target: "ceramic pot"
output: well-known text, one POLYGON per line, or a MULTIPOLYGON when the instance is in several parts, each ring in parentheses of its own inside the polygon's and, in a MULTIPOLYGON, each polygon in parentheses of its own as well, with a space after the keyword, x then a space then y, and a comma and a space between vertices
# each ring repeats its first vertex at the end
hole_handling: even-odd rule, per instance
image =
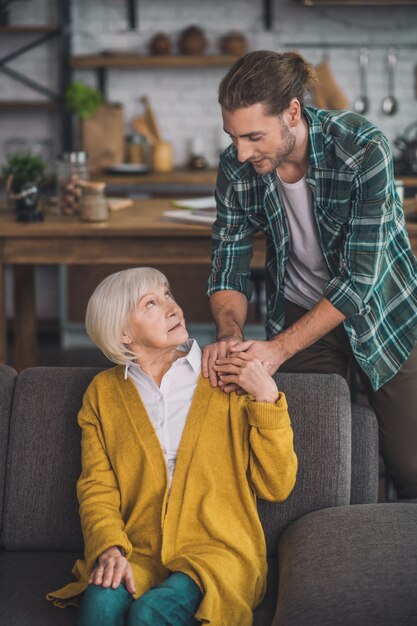
POLYGON ((247 42, 244 36, 240 32, 236 31, 231 31, 220 39, 220 48, 221 52, 225 54, 229 54, 238 56, 242 56, 247 50, 247 42))
POLYGON ((202 54, 205 50, 207 46, 207 41, 206 37, 204 33, 198 26, 192 26, 182 31, 179 39, 178 44, 179 51, 183 54, 196 54, 194 55, 202 54))

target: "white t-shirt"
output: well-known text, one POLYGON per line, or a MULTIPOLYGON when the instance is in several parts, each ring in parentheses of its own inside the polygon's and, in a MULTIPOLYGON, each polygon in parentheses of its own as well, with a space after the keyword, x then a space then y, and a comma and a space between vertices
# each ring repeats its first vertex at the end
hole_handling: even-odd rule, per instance
POLYGON ((289 256, 286 268, 285 281, 285 298, 307 309, 311 309, 322 297, 324 286, 330 277, 320 245, 318 232, 313 212, 312 193, 306 182, 306 175, 295 183, 287 183, 282 181, 277 174, 277 184, 281 200, 285 210, 289 237, 289 256))

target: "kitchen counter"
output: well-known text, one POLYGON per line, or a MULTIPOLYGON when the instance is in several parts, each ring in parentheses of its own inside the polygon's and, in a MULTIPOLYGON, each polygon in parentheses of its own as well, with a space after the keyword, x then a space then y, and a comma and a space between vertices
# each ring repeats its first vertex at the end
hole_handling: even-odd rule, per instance
MULTIPOLYGON (((211 253, 211 229, 209 225, 175 223, 165 220, 162 215, 165 210, 173 208, 169 200, 146 199, 134 202, 131 208, 111 213, 109 221, 101 223, 85 223, 72 216, 47 215, 42 223, 17 223, 14 214, 6 211, 0 215, 0 362, 6 362, 5 266, 10 265, 13 269, 15 300, 15 366, 20 370, 37 364, 37 337, 35 304, 36 298, 36 287, 34 279, 34 266, 42 264, 51 265, 64 264, 69 266, 115 265, 163 265, 179 267, 200 267, 209 268, 211 253)), ((265 243, 260 235, 255 237, 252 267, 263 268, 265 243)))
MULTIPOLYGON (((180 196, 213 195, 216 182, 217 169, 213 168, 202 170, 192 170, 184 168, 179 168, 167 173, 161 173, 151 172, 143 174, 110 174, 101 172, 91 176, 92 179, 106 182, 107 190, 108 195, 155 196, 180 196)), ((417 175, 405 175, 397 174, 396 178, 404 183, 406 197, 412 197, 417 189, 417 175)))
POLYGON ((126 195, 140 193, 140 194, 159 195, 179 194, 184 195, 210 195, 214 193, 217 174, 217 169, 193 170, 183 168, 164 173, 159 173, 153 172, 137 174, 110 174, 101 172, 91 176, 92 179, 105 182, 107 186, 107 192, 110 194, 122 194, 126 195))
MULTIPOLYGON (((162 217, 163 210, 173 208, 168 200, 148 200, 135 201, 130 209, 112 213, 109 222, 95 224, 81 222, 76 217, 48 215, 43 223, 27 224, 17 223, 13 213, 3 212, 0 216, 0 362, 6 362, 5 268, 7 264, 13 267, 15 293, 15 362, 18 370, 37 364, 37 341, 35 299, 34 266, 41 264, 91 265, 132 264, 205 267, 209 267, 211 252, 211 227, 195 224, 184 224, 166 221, 162 217)), ((265 244, 263 236, 255 237, 252 267, 263 269, 265 244)), ((407 221, 407 229, 413 251, 417 256, 417 222, 407 221)), ((415 199, 404 202, 406 216, 417 216, 415 199)))

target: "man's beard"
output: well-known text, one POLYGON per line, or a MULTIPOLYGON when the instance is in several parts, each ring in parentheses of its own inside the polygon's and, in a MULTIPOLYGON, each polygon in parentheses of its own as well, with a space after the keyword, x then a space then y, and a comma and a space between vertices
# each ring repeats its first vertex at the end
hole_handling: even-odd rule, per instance
POLYGON ((270 164, 266 172, 263 168, 258 168, 252 163, 255 170, 259 173, 269 173, 274 171, 278 167, 286 160, 293 150, 296 142, 296 138, 290 131, 283 121, 281 128, 281 140, 282 144, 280 150, 275 153, 272 157, 265 157, 265 161, 270 163, 270 164))

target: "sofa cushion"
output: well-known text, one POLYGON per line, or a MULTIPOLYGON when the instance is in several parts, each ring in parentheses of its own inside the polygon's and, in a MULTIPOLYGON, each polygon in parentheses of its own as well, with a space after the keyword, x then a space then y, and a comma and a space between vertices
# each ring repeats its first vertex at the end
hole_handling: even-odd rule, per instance
POLYGON ((352 455, 351 496, 350 503, 355 504, 376 503, 378 499, 379 473, 379 444, 378 425, 376 416, 373 410, 366 406, 357 404, 352 404, 352 455))
POLYGON ((13 392, 17 375, 16 371, 10 367, 5 365, 0 365, 0 526, 2 518, 4 494, 3 490, 5 473, 6 456, 9 428, 9 423, 12 400, 13 392))
POLYGON ((80 470, 80 432, 77 422, 77 416, 85 389, 95 374, 101 370, 94 368, 70 368, 39 367, 23 371, 18 377, 15 389, 10 424, 10 441, 6 472, 6 490, 3 529, 3 545, 10 550, 83 550, 75 487, 80 470))
POLYGON ((1 623, 8 626, 75 626, 77 610, 73 607, 63 609, 55 607, 44 598, 48 592, 58 588, 71 580, 71 570, 75 560, 82 555, 69 552, 0 552, 0 593, 1 623))
POLYGON ((349 390, 345 380, 337 375, 315 374, 292 374, 277 374, 277 386, 286 394, 290 416, 294 432, 294 443, 299 465, 296 484, 292 493, 285 502, 276 504, 259 500, 258 509, 266 536, 268 556, 276 555, 279 537, 283 529, 292 521, 309 512, 326 507, 349 504, 351 484, 351 406, 349 390))
POLYGON ((340 507, 314 512, 298 520, 283 533, 279 547, 280 579, 278 607, 273 626, 416 626, 417 616, 417 505, 389 503, 340 507))

